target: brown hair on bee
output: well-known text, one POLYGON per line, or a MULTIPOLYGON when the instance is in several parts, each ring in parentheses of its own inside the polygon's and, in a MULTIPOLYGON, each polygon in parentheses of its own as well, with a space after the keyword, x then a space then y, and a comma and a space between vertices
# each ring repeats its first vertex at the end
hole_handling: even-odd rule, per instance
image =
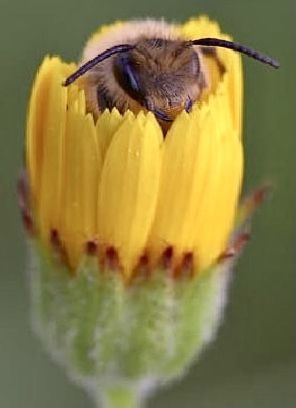
POLYGON ((160 21, 147 20, 145 21, 126 23, 110 34, 102 38, 95 44, 91 43, 86 47, 80 68, 65 80, 64 86, 67 86, 83 75, 88 109, 96 116, 105 109, 111 109, 115 106, 122 114, 128 109, 136 113, 143 109, 153 112, 165 131, 178 113, 183 110, 190 111, 193 103, 200 99, 202 92, 210 87, 211 80, 204 61, 204 54, 210 54, 216 59, 218 67, 223 71, 223 65, 219 62, 214 47, 223 47, 242 53, 259 61, 277 68, 279 64, 274 60, 249 48, 238 43, 214 38, 205 38, 189 41, 182 39, 175 34, 174 26, 160 21))

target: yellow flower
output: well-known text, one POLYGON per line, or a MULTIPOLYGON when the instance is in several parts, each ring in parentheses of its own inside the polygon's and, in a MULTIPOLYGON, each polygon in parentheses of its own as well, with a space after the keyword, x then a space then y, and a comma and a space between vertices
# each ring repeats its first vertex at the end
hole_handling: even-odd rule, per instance
MULTIPOLYGON (((34 83, 29 106, 26 140, 26 162, 29 178, 32 212, 36 230, 45 246, 51 247, 53 234, 57 234, 72 271, 78 266, 89 241, 97 243, 99 260, 111 247, 117 253, 124 277, 128 279, 134 274, 141 257, 145 256, 153 269, 167 248, 172 248, 175 270, 189 254, 193 258, 195 275, 202 272, 214 264, 225 249, 233 227, 240 193, 243 169, 243 154, 241 141, 242 91, 242 76, 240 56, 233 51, 217 48, 217 53, 225 68, 225 72, 221 75, 209 56, 206 61, 209 74, 214 79, 211 89, 193 108, 191 113, 183 112, 177 116, 165 138, 159 125, 153 114, 141 112, 136 115, 129 111, 122 115, 114 108, 111 112, 107 110, 96 120, 86 109, 85 93, 80 83, 75 83, 66 88, 61 85, 66 77, 76 69, 75 64, 66 64, 57 57, 48 57, 43 61, 34 83)), ((203 17, 175 28, 187 39, 206 37, 230 38, 220 32, 218 25, 203 17)), ((89 40, 94 41, 100 33, 89 40)))

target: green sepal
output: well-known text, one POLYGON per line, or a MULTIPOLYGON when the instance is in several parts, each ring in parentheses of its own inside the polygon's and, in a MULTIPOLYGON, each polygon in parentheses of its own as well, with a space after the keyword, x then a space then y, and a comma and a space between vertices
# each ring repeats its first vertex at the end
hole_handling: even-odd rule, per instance
POLYGON ((196 358, 215 332, 223 310, 229 263, 224 262, 194 278, 187 276, 176 278, 167 269, 157 269, 148 276, 139 277, 129 284, 125 283, 120 271, 100 268, 97 258, 93 256, 85 256, 75 274, 52 258, 45 249, 33 243, 34 260, 38 262, 32 270, 32 289, 34 321, 39 334, 53 356, 67 368, 71 377, 77 379, 98 399, 102 400, 102 395, 109 394, 116 399, 119 389, 125 395, 143 395, 147 387, 152 389, 163 383, 180 376, 196 358))

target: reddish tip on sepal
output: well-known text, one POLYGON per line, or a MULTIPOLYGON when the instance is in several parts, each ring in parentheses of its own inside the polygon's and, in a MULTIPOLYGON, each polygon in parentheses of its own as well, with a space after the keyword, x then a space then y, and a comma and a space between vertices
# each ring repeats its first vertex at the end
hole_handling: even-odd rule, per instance
POLYGON ((246 244, 250 239, 250 233, 244 231, 237 235, 233 242, 232 243, 220 257, 218 261, 218 262, 222 262, 229 259, 236 257, 241 253, 244 248, 246 244))
POLYGON ((26 171, 22 169, 19 174, 19 176, 17 182, 17 191, 18 203, 20 208, 24 208, 28 207, 29 199, 29 188, 28 179, 26 171))
POLYGON ((138 280, 145 280, 150 278, 151 276, 151 268, 149 255, 147 253, 143 253, 140 257, 131 277, 131 283, 138 280))
POLYGON ((118 253, 114 246, 108 246, 105 250, 103 262, 104 266, 105 269, 110 270, 120 270, 120 262, 118 253))
POLYGON ((29 186, 28 179, 26 171, 22 169, 19 175, 17 182, 17 190, 18 204, 20 209, 23 225, 26 232, 31 235, 34 235, 35 229, 33 222, 33 218, 31 212, 29 204, 29 186))
POLYGON ((194 273, 194 256, 192 252, 188 252, 184 253, 179 266, 175 271, 175 277, 180 279, 185 278, 189 278, 193 277, 194 273))
POLYGON ((236 222, 238 228, 244 224, 248 220, 252 217, 254 213, 261 204, 270 196, 272 189, 272 184, 265 184, 255 190, 244 199, 240 205, 236 222))
POLYGON ((171 269, 172 269, 173 266, 174 250, 172 246, 167 246, 169 247, 166 247, 161 256, 159 262, 161 269, 166 269, 164 270, 171 269))
POLYGON ((137 268, 137 274, 147 278, 150 276, 150 262, 148 254, 145 253, 140 256, 138 264, 136 270, 137 268))
POLYGON ((253 201, 256 206, 260 205, 261 204, 268 198, 271 193, 272 189, 272 185, 271 184, 267 184, 259 188, 254 191, 250 198, 253 198, 253 201))
POLYGON ((50 241, 53 247, 56 248, 60 246, 60 239, 59 234, 57 229, 52 229, 50 232, 50 241))
POLYGON ((58 261, 66 265, 69 265, 69 259, 65 248, 60 238, 60 235, 57 229, 52 229, 50 232, 50 242, 52 246, 55 257, 58 261))
POLYGON ((248 232, 242 232, 242 233, 238 235, 233 244, 233 248, 235 252, 236 253, 240 253, 244 248, 247 243, 250 239, 251 238, 251 234, 248 232))
POLYGON ((246 209, 249 214, 252 214, 268 197, 271 193, 272 189, 272 185, 265 185, 260 187, 255 190, 247 197, 243 203, 243 206, 247 208, 246 209))
POLYGON ((28 211, 27 209, 21 209, 21 215, 24 228, 27 233, 32 236, 35 234, 35 230, 33 222, 31 215, 28 211))
POLYGON ((87 255, 92 256, 93 256, 97 255, 98 251, 98 245, 96 241, 94 240, 90 240, 86 242, 85 248, 87 255))

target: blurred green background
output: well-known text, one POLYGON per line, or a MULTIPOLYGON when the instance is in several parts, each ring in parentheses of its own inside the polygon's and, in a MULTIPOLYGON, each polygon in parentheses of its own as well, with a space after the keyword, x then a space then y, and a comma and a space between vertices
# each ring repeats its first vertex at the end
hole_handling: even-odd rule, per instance
POLYGON ((124 2, 91 0, 78 1, 72 0, 0 0, 1 81, 0 138, 0 267, 0 408, 78 408, 92 406, 83 392, 68 382, 62 370, 51 362, 30 330, 28 284, 26 277, 26 247, 16 204, 15 183, 21 162, 27 98, 34 73, 43 55, 47 53, 61 54, 66 60, 76 60, 87 37, 99 25, 118 19, 148 16, 165 17, 169 20, 183 21, 190 16, 205 13, 218 20, 225 31, 233 34, 237 40, 277 57, 281 63, 281 69, 277 72, 245 58, 245 122, 244 134, 246 157, 245 192, 264 180, 272 181, 275 186, 273 198, 256 215, 253 227, 253 237, 236 269, 225 320, 217 340, 206 351, 184 380, 164 390, 151 400, 150 407, 245 408, 291 408, 296 406, 296 373, 295 298, 296 232, 295 211, 296 137, 295 130, 296 4, 295 0, 224 0, 158 0, 142 1, 128 0, 124 2))

